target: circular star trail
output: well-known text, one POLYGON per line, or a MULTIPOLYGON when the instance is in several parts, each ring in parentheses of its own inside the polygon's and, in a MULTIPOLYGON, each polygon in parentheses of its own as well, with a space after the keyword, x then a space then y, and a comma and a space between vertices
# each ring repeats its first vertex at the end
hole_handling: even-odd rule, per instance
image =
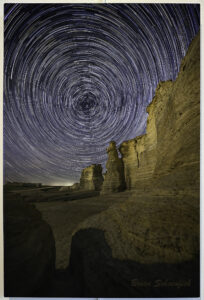
POLYGON ((104 167, 107 159, 106 148, 113 139, 118 145, 124 141, 145 133, 146 121, 146 107, 152 101, 158 81, 175 80, 178 73, 181 60, 186 53, 189 44, 199 29, 199 5, 168 4, 110 4, 98 5, 82 4, 5 4, 4 67, 4 174, 6 180, 55 184, 70 183, 79 179, 82 168, 94 163, 101 163, 104 167))

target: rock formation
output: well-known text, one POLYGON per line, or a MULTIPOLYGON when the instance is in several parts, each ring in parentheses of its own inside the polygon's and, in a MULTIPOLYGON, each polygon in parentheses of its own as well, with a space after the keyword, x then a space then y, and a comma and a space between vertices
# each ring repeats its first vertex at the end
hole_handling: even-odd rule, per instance
POLYGON ((78 191, 80 188, 80 183, 74 183, 71 187, 70 185, 70 190, 73 191, 78 191))
POLYGON ((118 157, 118 153, 115 142, 112 141, 107 149, 108 158, 106 166, 107 170, 104 177, 105 177, 102 188, 101 193, 102 194, 107 194, 113 192, 119 192, 124 190, 125 188, 124 168, 123 164, 122 159, 118 157))
POLYGON ((199 36, 197 36, 189 48, 187 55, 183 60, 176 81, 161 82, 158 86, 152 102, 147 109, 149 115, 147 125, 146 134, 129 141, 122 143, 120 148, 124 165, 126 185, 128 189, 137 189, 141 184, 148 187, 148 181, 155 180, 156 184, 159 185, 158 189, 168 189, 168 194, 173 189, 183 191, 188 189, 188 193, 198 193, 199 189, 200 139, 200 67, 199 36), (157 179, 162 177, 160 184, 157 179))
POLYGON ((80 184, 78 183, 74 183, 73 185, 69 186, 63 186, 58 190, 61 191, 76 191, 80 189, 80 184))
POLYGON ((4 280, 5 296, 14 297, 31 297, 36 295, 40 289, 49 286, 54 274, 55 264, 55 243, 51 228, 46 222, 42 220, 41 215, 33 206, 20 199, 15 195, 12 200, 7 198, 4 202, 4 280))
MULTIPOLYGON (((120 296, 129 297, 174 297, 199 296, 199 184, 200 142, 199 138, 200 130, 200 38, 199 33, 192 42, 185 57, 182 62, 178 76, 174 82, 168 81, 158 85, 154 98, 148 109, 149 114, 146 134, 121 144, 120 149, 124 166, 125 181, 128 189, 132 190, 130 199, 121 204, 116 204, 105 211, 88 219, 79 226, 72 238, 71 270, 75 270, 82 287, 81 294, 85 296, 115 297, 120 296), (83 263, 83 271, 80 271, 78 258, 83 263), (130 283, 134 279, 136 284, 133 288, 130 283), (99 239, 98 235, 103 235, 104 238, 99 239), (156 286, 159 281, 160 285, 156 286)), ((103 191, 106 185, 111 187, 114 180, 118 176, 117 172, 111 175, 116 177, 111 180, 109 169, 116 167, 115 161, 108 158, 107 173, 102 190, 103 191)))
POLYGON ((99 191, 103 182, 102 167, 100 164, 94 164, 82 170, 82 172, 80 180, 80 189, 83 190, 92 190, 99 191))

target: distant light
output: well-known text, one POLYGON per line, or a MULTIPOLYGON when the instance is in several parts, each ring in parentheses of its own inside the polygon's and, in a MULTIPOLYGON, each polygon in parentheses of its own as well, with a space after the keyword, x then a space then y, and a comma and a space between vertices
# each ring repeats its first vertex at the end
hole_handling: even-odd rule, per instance
POLYGON ((74 182, 53 182, 55 183, 50 183, 51 186, 70 186, 74 184, 74 182))

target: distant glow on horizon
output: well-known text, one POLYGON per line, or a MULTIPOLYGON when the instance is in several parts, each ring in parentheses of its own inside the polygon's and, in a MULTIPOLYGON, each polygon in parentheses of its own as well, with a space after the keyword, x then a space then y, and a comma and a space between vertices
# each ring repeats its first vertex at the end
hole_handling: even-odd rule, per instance
POLYGON ((57 182, 49 184, 52 186, 71 186, 76 182, 69 183, 71 182, 67 183, 63 182, 56 183, 57 182))
POLYGON ((92 164, 101 164, 104 170, 107 158, 106 149, 110 141, 114 140, 118 146, 123 142, 145 133, 147 116, 146 107, 152 100, 157 85, 160 81, 175 80, 179 70, 181 60, 185 55, 190 43, 200 28, 200 4, 74 4, 22 4, 5 4, 4 51, 4 181, 35 182, 56 185, 71 185, 79 180, 82 169, 92 164))

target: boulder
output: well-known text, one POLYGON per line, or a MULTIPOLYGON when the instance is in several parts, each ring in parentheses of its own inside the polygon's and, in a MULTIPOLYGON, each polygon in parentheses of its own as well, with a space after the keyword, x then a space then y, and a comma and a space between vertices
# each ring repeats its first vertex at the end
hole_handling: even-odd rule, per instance
POLYGON ((4 204, 4 279, 5 297, 31 297, 37 295, 39 291, 49 285, 53 278, 55 267, 55 243, 52 231, 50 227, 46 222, 42 220, 40 212, 33 206, 15 196, 12 198, 6 197, 4 204))
POLYGON ((101 194, 106 194, 110 193, 123 191, 125 189, 125 185, 124 168, 122 159, 118 157, 118 152, 116 146, 116 142, 112 141, 107 149, 108 158, 106 166, 107 170, 107 171, 104 175, 104 181, 102 187, 101 194))
POLYGON ((80 189, 83 190, 92 190, 99 191, 101 188, 103 182, 102 167, 100 164, 92 164, 94 165, 89 166, 82 170, 82 172, 80 180, 80 189))

